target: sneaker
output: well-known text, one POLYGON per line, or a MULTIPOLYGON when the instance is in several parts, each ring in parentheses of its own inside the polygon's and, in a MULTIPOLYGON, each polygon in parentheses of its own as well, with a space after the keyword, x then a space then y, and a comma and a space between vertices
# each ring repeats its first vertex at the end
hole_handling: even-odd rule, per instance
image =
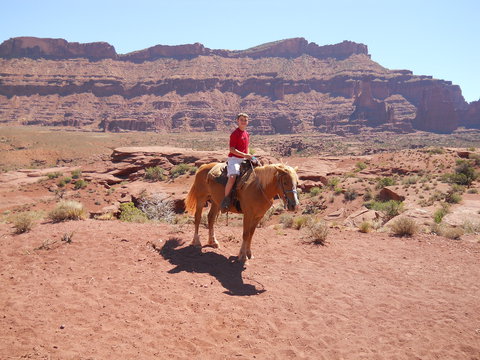
POLYGON ((229 196, 225 196, 221 204, 221 210, 222 212, 226 212, 229 209, 230 205, 230 198, 229 196))

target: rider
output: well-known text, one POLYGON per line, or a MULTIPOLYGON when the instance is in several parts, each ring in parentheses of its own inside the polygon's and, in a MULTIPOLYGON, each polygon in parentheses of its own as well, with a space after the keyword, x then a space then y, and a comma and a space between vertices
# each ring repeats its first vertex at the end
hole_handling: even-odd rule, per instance
POLYGON ((228 180, 225 189, 225 196, 221 205, 221 211, 226 212, 230 206, 230 194, 237 176, 240 172, 240 163, 245 159, 251 160, 253 156, 249 154, 249 135, 246 129, 249 118, 247 114, 243 113, 239 113, 236 118, 238 127, 232 132, 230 136, 228 160, 227 161, 227 172, 228 180))

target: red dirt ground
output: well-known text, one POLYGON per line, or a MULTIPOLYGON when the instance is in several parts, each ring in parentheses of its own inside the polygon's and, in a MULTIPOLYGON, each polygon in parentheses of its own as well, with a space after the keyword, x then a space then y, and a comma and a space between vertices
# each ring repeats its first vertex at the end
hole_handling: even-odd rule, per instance
MULTIPOLYGON (((222 248, 196 250, 187 246, 193 235, 193 225, 178 226, 85 220, 54 224, 44 223, 36 225, 29 233, 14 235, 11 225, 0 223, 0 274, 2 285, 0 296, 0 359, 363 359, 480 359, 480 243, 470 241, 456 241, 420 233, 412 238, 397 238, 381 233, 366 234, 331 229, 326 247, 305 242, 302 231, 270 227, 257 229, 252 247, 255 257, 246 267, 231 260, 240 247, 241 227, 221 224, 216 233, 222 248), (63 235, 71 233, 73 241, 69 244, 60 240, 63 235)), ((207 230, 203 227, 200 232, 205 243, 207 230)))

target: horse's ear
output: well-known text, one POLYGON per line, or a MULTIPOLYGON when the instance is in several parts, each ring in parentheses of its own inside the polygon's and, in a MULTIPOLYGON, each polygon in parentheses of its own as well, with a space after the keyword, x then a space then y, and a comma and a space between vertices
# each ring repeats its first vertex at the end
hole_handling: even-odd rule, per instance
POLYGON ((295 173, 296 171, 297 173, 298 167, 297 165, 294 169, 295 173))

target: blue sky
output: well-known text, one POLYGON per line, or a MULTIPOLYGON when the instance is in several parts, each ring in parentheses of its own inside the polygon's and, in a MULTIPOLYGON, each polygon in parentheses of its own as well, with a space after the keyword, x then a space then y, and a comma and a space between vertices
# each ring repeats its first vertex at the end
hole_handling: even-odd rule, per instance
POLYGON ((156 0, 95 0, 70 1, 66 0, 0 0, 0 42, 16 36, 27 36, 63 38, 69 41, 82 42, 106 41, 115 47, 118 53, 125 53, 150 47, 158 44, 173 45, 199 42, 212 49, 245 49, 267 42, 295 37, 302 37, 319 45, 333 44, 346 40, 367 44, 373 60, 390 69, 410 69, 417 75, 430 75, 435 78, 447 80, 461 86, 463 94, 467 101, 480 100, 480 48, 479 44, 480 26, 480 0, 404 0, 400 1, 376 0, 298 0, 294 1, 274 0, 156 0))

